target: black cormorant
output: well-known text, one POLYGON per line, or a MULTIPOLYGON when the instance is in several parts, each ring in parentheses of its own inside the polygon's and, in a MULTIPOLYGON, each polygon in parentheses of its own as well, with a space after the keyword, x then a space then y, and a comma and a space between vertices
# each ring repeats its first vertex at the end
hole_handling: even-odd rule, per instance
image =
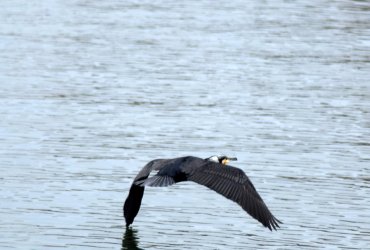
POLYGON ((277 228, 281 222, 273 216, 249 179, 241 169, 227 165, 227 162, 238 159, 225 156, 214 156, 204 159, 191 156, 171 159, 158 159, 150 161, 138 174, 135 178, 131 187, 123 208, 127 227, 132 223, 140 208, 145 186, 168 186, 183 181, 192 181, 205 186, 213 190, 238 204, 250 215, 271 230, 277 228), (155 175, 148 178, 149 174, 153 171, 158 171, 155 175))

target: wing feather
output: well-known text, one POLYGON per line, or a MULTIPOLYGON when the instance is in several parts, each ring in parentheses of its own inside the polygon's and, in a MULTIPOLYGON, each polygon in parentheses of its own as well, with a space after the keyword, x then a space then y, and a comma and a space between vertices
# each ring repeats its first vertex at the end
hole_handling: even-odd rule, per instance
POLYGON ((231 166, 226 166, 212 162, 208 162, 188 174, 188 179, 202 185, 206 186, 229 199, 237 203, 249 214, 271 230, 277 228, 281 222, 274 217, 267 207, 262 199, 249 179, 242 170, 231 166))
POLYGON ((175 182, 173 178, 169 176, 163 176, 155 175, 155 176, 148 178, 148 179, 135 182, 136 185, 145 186, 162 187, 171 185, 175 184, 175 182))
POLYGON ((123 207, 123 211, 126 222, 126 227, 133 223, 134 219, 138 213, 140 209, 141 203, 145 188, 145 187, 139 184, 143 183, 147 179, 150 173, 154 170, 159 170, 169 162, 172 160, 168 160, 158 159, 159 160, 154 160, 145 165, 140 171, 135 178, 130 188, 130 190, 123 207))

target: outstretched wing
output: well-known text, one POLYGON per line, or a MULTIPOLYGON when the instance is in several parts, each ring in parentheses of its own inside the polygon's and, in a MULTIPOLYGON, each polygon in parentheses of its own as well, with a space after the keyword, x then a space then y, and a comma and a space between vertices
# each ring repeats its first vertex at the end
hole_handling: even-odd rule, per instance
POLYGON ((205 186, 213 190, 231 200, 237 203, 249 214, 271 230, 277 228, 281 222, 273 216, 249 179, 242 170, 231 166, 210 162, 206 162, 205 164, 196 168, 192 168, 188 174, 188 179, 197 183, 205 186))
POLYGON ((144 182, 148 177, 150 173, 154 170, 160 170, 163 166, 167 165, 166 163, 172 160, 158 159, 159 160, 154 160, 150 162, 145 166, 141 170, 137 175, 134 180, 133 184, 132 184, 130 189, 129 194, 125 202, 123 207, 124 215, 126 222, 126 226, 128 226, 132 223, 138 212, 140 208, 142 199, 144 192, 145 187, 141 185, 137 184, 137 182, 144 182))

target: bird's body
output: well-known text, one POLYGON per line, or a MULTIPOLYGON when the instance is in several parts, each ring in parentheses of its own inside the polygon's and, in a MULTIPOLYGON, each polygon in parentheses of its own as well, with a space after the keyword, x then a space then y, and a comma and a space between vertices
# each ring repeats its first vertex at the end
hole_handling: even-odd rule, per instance
POLYGON ((281 222, 273 216, 249 179, 241 169, 226 165, 229 160, 236 160, 236 158, 229 158, 225 156, 220 157, 215 156, 205 159, 190 156, 171 159, 159 159, 151 161, 141 170, 135 178, 127 198, 124 205, 124 214, 126 221, 126 227, 132 223, 140 208, 145 186, 167 186, 184 181, 192 181, 205 186, 213 190, 231 200, 237 203, 249 214, 271 230, 277 228, 281 222), (157 171, 156 175, 149 177, 151 171, 157 171))

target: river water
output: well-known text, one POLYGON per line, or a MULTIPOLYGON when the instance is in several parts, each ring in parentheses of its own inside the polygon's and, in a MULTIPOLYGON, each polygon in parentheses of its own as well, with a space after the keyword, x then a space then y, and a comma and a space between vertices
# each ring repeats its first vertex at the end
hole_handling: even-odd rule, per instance
POLYGON ((178 1, 48 1, 2 0, 0 12, 0 249, 270 249, 369 249, 370 243, 370 30, 370 4, 366 1, 178 1), (275 216, 284 223, 278 231, 272 233, 255 221, 234 203, 196 183, 182 183, 166 188, 147 188, 141 210, 131 229, 125 230, 122 215, 122 205, 134 176, 151 159, 192 155, 206 158, 215 154, 225 154, 238 157, 238 162, 232 164, 246 172, 275 216))

